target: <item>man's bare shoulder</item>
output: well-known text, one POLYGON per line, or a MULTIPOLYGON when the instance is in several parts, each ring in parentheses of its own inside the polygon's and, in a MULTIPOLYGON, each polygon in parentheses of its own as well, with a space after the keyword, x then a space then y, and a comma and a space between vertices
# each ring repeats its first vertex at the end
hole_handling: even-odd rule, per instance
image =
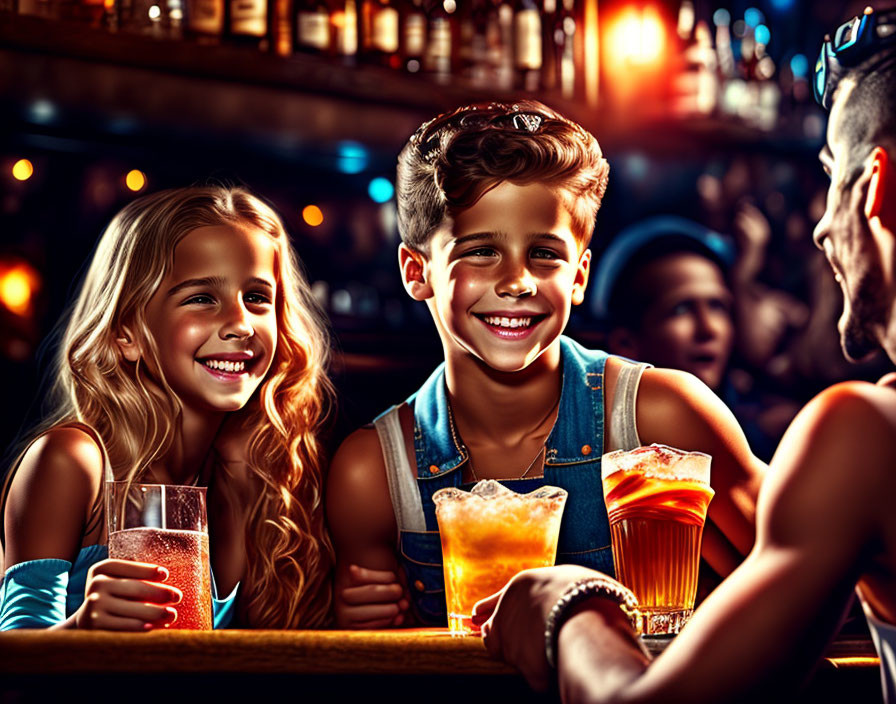
POLYGON ((839 441, 855 447, 868 446, 896 452, 896 388, 857 381, 850 381, 834 385, 823 391, 810 401, 796 419, 811 431, 817 433, 833 434, 839 441))
POLYGON ((851 537, 853 544, 861 544, 881 517, 891 514, 892 499, 896 491, 896 473, 892 470, 896 459, 896 391, 864 382, 846 382, 830 387, 813 398, 798 415, 785 434, 771 463, 760 501, 774 507, 769 528, 778 539, 812 533, 813 538, 842 539, 851 537), (826 535, 835 530, 837 537, 826 535))

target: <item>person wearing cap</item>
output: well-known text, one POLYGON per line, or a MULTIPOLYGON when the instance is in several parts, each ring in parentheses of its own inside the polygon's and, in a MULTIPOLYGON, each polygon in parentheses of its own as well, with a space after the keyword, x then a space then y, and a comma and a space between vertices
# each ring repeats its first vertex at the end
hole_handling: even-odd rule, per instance
MULTIPOLYGON (((631 603, 631 593, 604 574, 571 566, 521 572, 501 592, 477 604, 473 621, 481 624, 487 650, 517 666, 536 689, 548 688, 553 665, 564 704, 583 702, 712 702, 756 699, 764 695, 787 699, 816 664, 857 591, 880 659, 884 701, 896 701, 896 445, 896 374, 890 373, 877 383, 841 382, 818 395, 798 415, 783 438, 762 484, 757 509, 757 542, 745 561, 697 608, 692 619, 661 655, 651 661, 619 605, 631 603)), ((896 40, 896 12, 869 10, 845 24, 825 42, 816 70, 816 98, 831 110, 826 145, 819 158, 831 178, 825 213, 814 231, 814 242, 823 250, 844 293, 844 308, 838 326, 845 356, 858 361, 879 347, 896 363, 896 40)))
POLYGON ((729 406, 743 429, 755 454, 765 461, 769 460, 784 429, 797 410, 786 413, 786 399, 762 392, 753 384, 747 393, 734 387, 728 372, 737 337, 735 327, 737 290, 730 273, 735 265, 736 251, 731 239, 686 218, 670 215, 649 217, 626 228, 615 237, 596 265, 592 284, 591 312, 606 330, 606 344, 608 352, 662 367, 683 370, 699 378, 729 406), (776 420, 783 414, 785 419, 782 424, 776 420))

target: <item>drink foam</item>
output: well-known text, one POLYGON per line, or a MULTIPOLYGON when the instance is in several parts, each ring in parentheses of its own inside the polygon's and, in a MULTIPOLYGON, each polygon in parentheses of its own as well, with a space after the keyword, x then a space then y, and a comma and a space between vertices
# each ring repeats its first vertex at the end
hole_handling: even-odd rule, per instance
POLYGON ((695 451, 688 452, 662 444, 654 444, 647 446, 643 446, 630 451, 620 450, 604 454, 602 458, 602 480, 617 471, 638 472, 646 476, 683 481, 694 481, 709 485, 710 481, 710 471, 711 455, 695 451))

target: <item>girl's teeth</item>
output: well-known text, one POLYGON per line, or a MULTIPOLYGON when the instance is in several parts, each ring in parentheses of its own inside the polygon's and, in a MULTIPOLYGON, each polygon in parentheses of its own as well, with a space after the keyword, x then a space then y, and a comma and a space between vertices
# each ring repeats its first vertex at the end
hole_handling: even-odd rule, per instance
POLYGON ((211 369, 233 373, 239 373, 245 371, 245 362, 241 361, 231 362, 232 361, 213 360, 209 359, 204 361, 204 364, 211 369))
POLYGON ((493 325, 506 328, 511 328, 528 327, 531 323, 532 318, 512 318, 504 317, 491 316, 485 317, 485 321, 490 324, 493 325))

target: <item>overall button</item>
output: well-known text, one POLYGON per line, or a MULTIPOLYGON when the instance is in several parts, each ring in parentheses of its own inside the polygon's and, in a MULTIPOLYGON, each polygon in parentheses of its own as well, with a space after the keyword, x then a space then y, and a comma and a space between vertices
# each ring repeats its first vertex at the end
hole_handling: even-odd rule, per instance
POLYGON ((434 465, 430 465, 429 470, 430 474, 437 474, 439 470, 438 466, 434 465))
POLYGON ((582 454, 586 456, 590 455, 592 451, 592 447, 591 446, 586 444, 586 445, 582 446, 581 451, 582 454))
POLYGON ((419 579, 414 582, 414 587, 416 590, 421 591, 421 592, 425 590, 425 586, 423 582, 419 579))

